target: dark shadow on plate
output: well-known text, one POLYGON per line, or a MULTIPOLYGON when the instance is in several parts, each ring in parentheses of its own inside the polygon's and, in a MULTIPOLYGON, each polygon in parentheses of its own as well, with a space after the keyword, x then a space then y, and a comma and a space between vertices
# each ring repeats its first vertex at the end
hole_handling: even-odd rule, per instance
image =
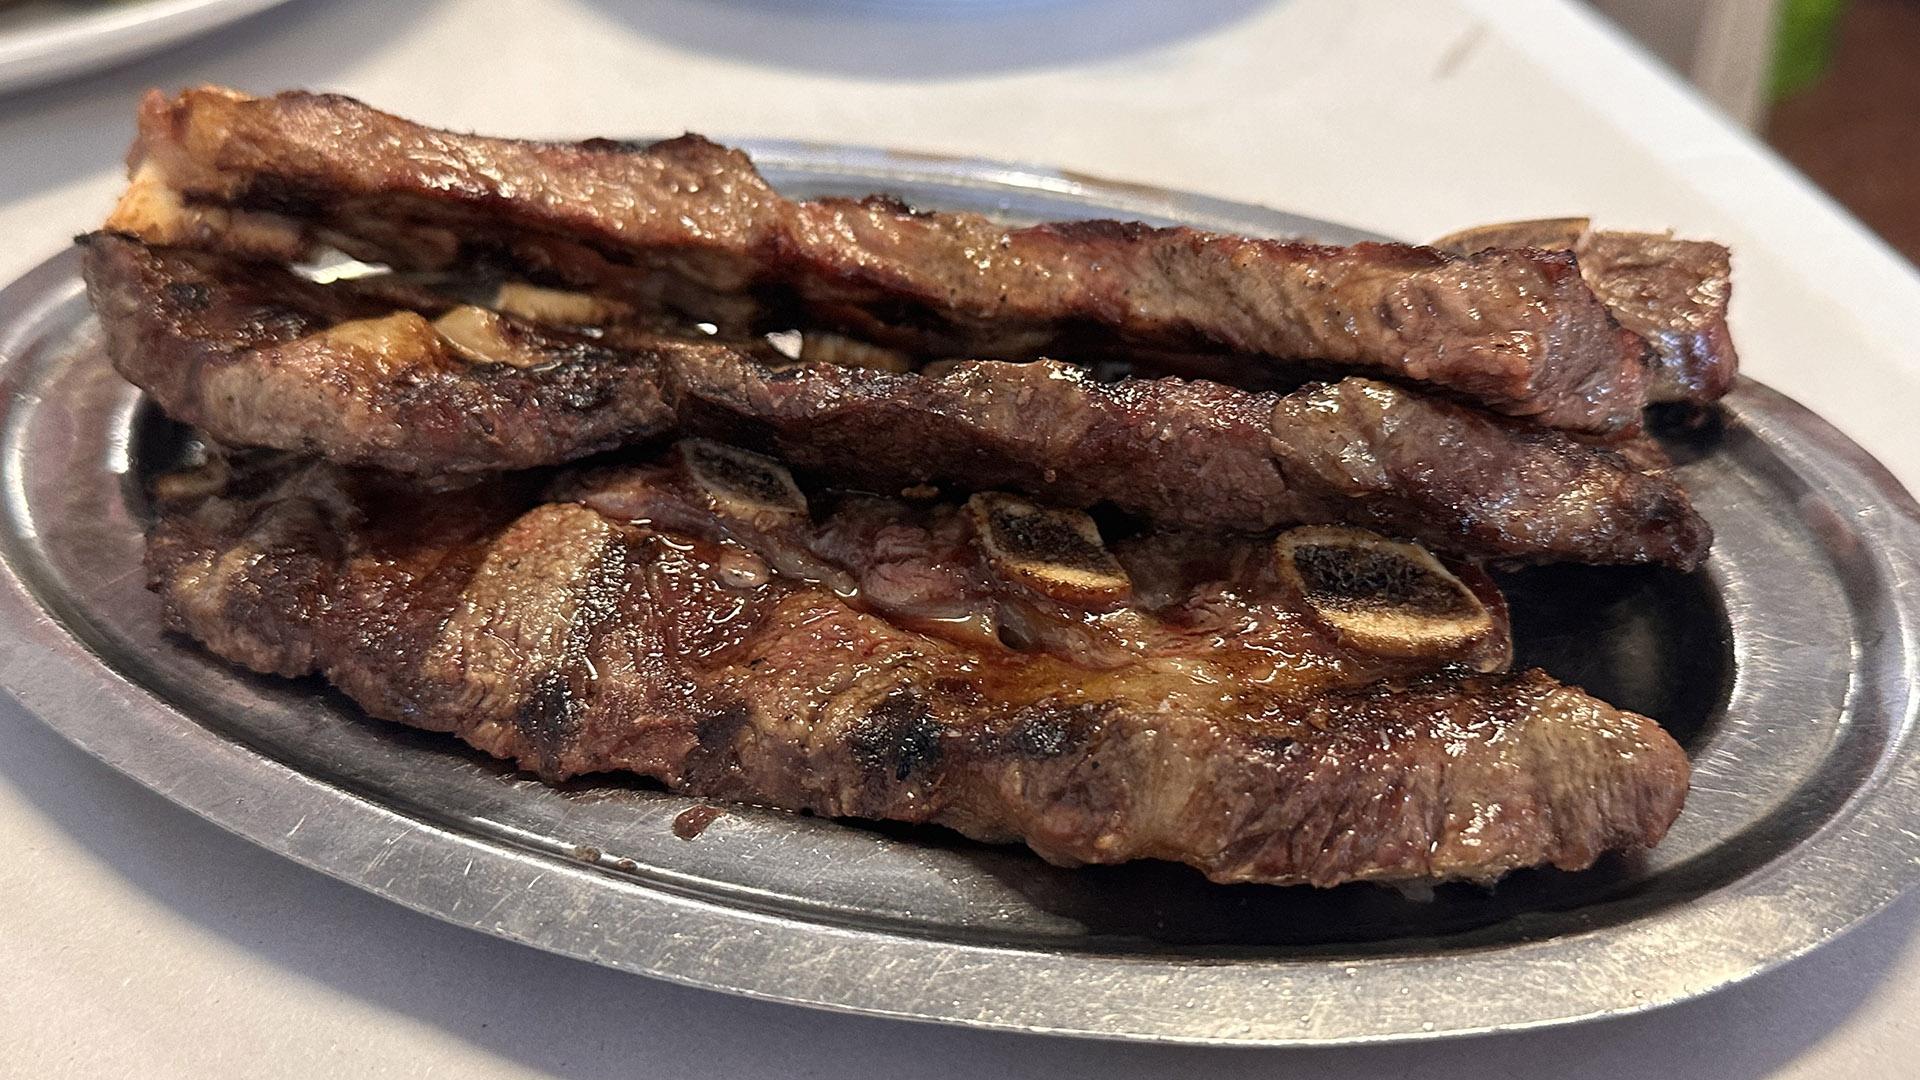
POLYGON ((1676 465, 1683 466, 1703 460, 1722 446, 1726 438, 1729 421, 1726 408, 1718 404, 1700 406, 1682 403, 1660 403, 1648 407, 1648 431, 1656 436, 1668 456, 1676 465))
MULTIPOLYGON (((1607 702, 1656 719, 1690 751, 1700 736, 1721 719, 1734 681, 1733 631, 1709 573, 1684 573, 1664 567, 1607 567, 1562 563, 1494 575, 1510 607, 1516 670, 1536 667, 1607 702)), ((1725 432, 1724 409, 1664 406, 1655 409, 1649 429, 1673 463, 1683 466, 1712 454, 1722 445, 1725 432)))
POLYGON ((1494 576, 1509 603, 1515 644, 1514 669, 1541 668, 1562 682, 1579 687, 1606 702, 1656 719, 1684 746, 1689 747, 1721 717, 1734 680, 1732 629, 1709 577, 1657 567, 1597 567, 1558 563, 1494 576))
POLYGON ((642 34, 686 50, 773 67, 890 81, 926 81, 1098 62, 1221 31, 1277 0, 1068 0, 986 3, 947 2, 893 3, 846 0, 585 0, 608 18, 642 34))

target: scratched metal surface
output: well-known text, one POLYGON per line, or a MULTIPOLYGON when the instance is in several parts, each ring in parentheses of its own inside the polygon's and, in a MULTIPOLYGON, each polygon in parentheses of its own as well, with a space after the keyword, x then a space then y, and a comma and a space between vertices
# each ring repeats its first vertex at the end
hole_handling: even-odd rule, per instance
MULTIPOLYGON (((1727 400, 1720 424, 1667 436, 1684 480, 1721 537, 1708 567, 1693 577, 1646 569, 1547 568, 1507 578, 1523 660, 1666 722, 1689 748, 1697 772, 1688 807, 1663 846, 1580 874, 1520 872, 1491 890, 1447 885, 1422 898, 1364 885, 1327 891, 1210 885, 1182 868, 1148 864, 1065 872, 1015 850, 971 844, 943 831, 863 827, 735 807, 690 842, 670 826, 692 803, 634 783, 546 789, 448 741, 367 720, 317 681, 283 682, 237 672, 162 631, 139 567, 143 476, 177 436, 106 365, 68 252, 0 294, 0 683, 67 738, 195 812, 295 860, 452 923, 626 970, 798 1004, 1018 1030, 1199 1043, 1300 1044, 1424 1038, 1568 1022, 1655 1007, 1715 989, 1816 947, 1920 879, 1920 757, 1914 753, 1916 578, 1920 510, 1885 472, 1825 423, 1766 388, 1744 383, 1727 400)), ((974 209, 1016 220, 1103 214, 1349 242, 1363 234, 1273 211, 1027 168, 768 142, 754 147, 771 178, 795 194, 895 192, 920 205, 974 209)))

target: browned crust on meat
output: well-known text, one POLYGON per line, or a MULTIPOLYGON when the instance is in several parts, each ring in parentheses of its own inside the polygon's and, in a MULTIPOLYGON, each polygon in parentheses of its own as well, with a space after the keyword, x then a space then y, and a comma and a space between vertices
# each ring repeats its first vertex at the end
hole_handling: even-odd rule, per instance
POLYGON ((322 287, 271 264, 239 264, 223 256, 183 249, 152 249, 109 233, 83 238, 90 299, 105 331, 107 352, 123 375, 151 394, 169 415, 201 427, 225 443, 317 453, 345 461, 427 473, 524 468, 570 460, 648 436, 671 423, 672 411, 661 399, 659 365, 646 355, 617 354, 579 335, 550 334, 516 322, 527 344, 551 362, 540 368, 475 362, 434 329, 435 301, 427 293, 409 309, 355 287, 322 287))
POLYGON ((1727 248, 1717 243, 1679 239, 1661 234, 1591 231, 1574 248, 1585 278, 1622 325, 1649 343, 1654 359, 1649 388, 1649 400, 1704 405, 1721 398, 1732 386, 1738 371, 1738 359, 1726 318, 1731 294, 1731 257, 1727 248))
MULTIPOLYGON (((1447 520, 1480 551, 1505 559, 1529 551, 1625 553, 1628 547, 1643 544, 1679 555, 1649 559, 1692 570, 1711 546, 1712 530, 1667 472, 1659 447, 1644 440, 1626 440, 1632 460, 1619 451, 1577 444, 1555 431, 1498 421, 1463 406, 1431 400, 1409 409, 1401 393, 1382 384, 1352 379, 1283 396, 1274 404, 1273 453, 1291 484, 1310 490, 1338 490, 1349 496, 1342 520, 1387 532, 1417 537, 1438 550, 1454 550, 1431 529, 1415 532, 1420 521, 1447 520)), ((1611 563, 1643 559, 1569 555, 1572 560, 1611 563)))
POLYGON ((793 464, 887 492, 928 480, 1021 491, 1080 508, 1106 502, 1161 523, 1262 531, 1284 524, 1352 522, 1419 539, 1444 552, 1505 559, 1664 563, 1691 568, 1706 554, 1711 532, 1672 480, 1639 472, 1609 450, 1394 387, 1357 379, 1282 396, 1176 379, 1097 382, 1078 369, 1050 363, 962 363, 941 377, 807 365, 776 371, 724 346, 629 334, 618 349, 603 340, 501 318, 507 362, 478 363, 433 330, 433 306, 395 307, 395 296, 313 284, 270 265, 244 265, 212 253, 149 248, 123 236, 87 236, 85 271, 113 363, 176 418, 207 430, 222 442, 320 453, 341 462, 432 474, 547 465, 672 431, 710 435, 774 450, 793 464))
MULTIPOLYGON (((927 355, 1012 359, 1073 355, 1076 342, 1097 339, 1096 351, 1240 353, 1256 366, 1307 365, 1430 384, 1508 414, 1589 434, 1633 431, 1646 399, 1642 346, 1616 324, 1565 253, 1518 249, 1461 255, 1385 243, 1336 248, 1113 222, 1082 222, 1009 229, 972 214, 911 212, 892 199, 786 201, 769 188, 744 155, 690 136, 646 147, 600 140, 556 144, 432 131, 339 96, 287 93, 263 100, 212 88, 146 98, 131 161, 138 173, 181 194, 189 207, 231 209, 297 223, 311 243, 331 243, 363 258, 422 270, 482 261, 723 322, 748 309, 800 307, 811 322, 927 355)), ((139 229, 142 215, 125 212, 109 228, 139 229)), ((272 255, 284 254, 285 237, 268 229, 272 255)))
POLYGON ((163 495, 147 561, 174 627, 202 639, 215 652, 262 671, 323 673, 376 716, 447 732, 551 779, 616 769, 654 777, 683 793, 845 816, 943 824, 983 840, 1020 840, 1062 865, 1156 858, 1189 862, 1216 880, 1333 885, 1349 880, 1488 879, 1520 866, 1586 867, 1603 851, 1657 842, 1683 802, 1688 768, 1683 752, 1650 720, 1613 709, 1543 675, 1433 676, 1404 684, 1276 696, 1196 678, 1191 667, 1140 664, 1093 672, 1046 657, 965 647, 897 628, 824 589, 772 578, 748 587, 724 579, 713 543, 609 519, 579 503, 539 503, 493 486, 433 495, 311 464, 249 472, 163 495))
POLYGON ((1582 277, 1620 323, 1647 343, 1652 361, 1648 393, 1650 401, 1707 404, 1726 394, 1737 375, 1738 360, 1726 319, 1731 292, 1731 259, 1727 247, 1713 242, 1677 239, 1672 235, 1594 230, 1584 217, 1507 223, 1467 229, 1436 241, 1434 246, 1466 255, 1491 248, 1527 248, 1571 251, 1578 260, 1582 277))

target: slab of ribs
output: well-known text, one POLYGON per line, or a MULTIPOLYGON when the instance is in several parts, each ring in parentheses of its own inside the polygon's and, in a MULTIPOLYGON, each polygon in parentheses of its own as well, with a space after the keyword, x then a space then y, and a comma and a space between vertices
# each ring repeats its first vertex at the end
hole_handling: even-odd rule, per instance
POLYGON ((1557 561, 1697 568, 1712 537, 1641 421, 1650 402, 1703 411, 1733 382, 1725 249, 1666 236, 1595 231, 1579 219, 1469 229, 1431 247, 1368 243, 1342 248, 1108 221, 1010 228, 977 215, 913 209, 890 197, 793 201, 772 190, 744 155, 692 136, 652 144, 524 142, 431 130, 334 95, 254 97, 211 87, 144 101, 125 194, 101 231, 82 237, 86 283, 114 366, 200 439, 197 458, 155 479, 147 564, 171 629, 254 671, 326 677, 374 717, 450 734, 549 780, 620 770, 689 795, 837 817, 932 823, 1071 865, 1149 858, 1187 863, 1218 882, 1489 881, 1520 867, 1586 868, 1604 853, 1656 844, 1685 801, 1687 757, 1657 722, 1610 706, 1537 670, 1514 672, 1506 605, 1483 567, 1557 561))

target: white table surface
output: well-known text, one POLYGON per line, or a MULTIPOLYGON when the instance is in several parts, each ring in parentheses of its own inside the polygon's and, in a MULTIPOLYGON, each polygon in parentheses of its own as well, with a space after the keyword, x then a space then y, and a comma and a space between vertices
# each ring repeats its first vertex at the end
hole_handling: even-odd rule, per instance
MULTIPOLYGON (((1736 252, 1735 330, 1748 372, 1816 408, 1920 489, 1920 351, 1912 344, 1920 275, 1577 4, 1494 0, 1091 0, 1025 5, 977 1, 969 15, 849 16, 853 4, 727 0, 303 0, 132 68, 0 100, 0 280, 14 278, 100 220, 113 197, 139 91, 213 81, 260 92, 295 86, 344 91, 421 121, 509 135, 702 133, 846 141, 1037 162, 1282 207, 1415 239, 1484 221, 1587 212, 1607 226, 1675 229, 1728 242, 1736 252)), ((1391 1077, 1887 1077, 1920 1075, 1920 900, 1911 895, 1819 952, 1717 995, 1640 1016, 1567 1028, 1411 1046, 1289 1051, 1193 1050, 1012 1035, 853 1017, 737 999, 601 969, 438 923, 247 845, 93 761, 6 699, 0 699, 0 1070, 6 1076, 274 1077, 347 1076, 1001 1077, 1222 1076, 1391 1077)))

